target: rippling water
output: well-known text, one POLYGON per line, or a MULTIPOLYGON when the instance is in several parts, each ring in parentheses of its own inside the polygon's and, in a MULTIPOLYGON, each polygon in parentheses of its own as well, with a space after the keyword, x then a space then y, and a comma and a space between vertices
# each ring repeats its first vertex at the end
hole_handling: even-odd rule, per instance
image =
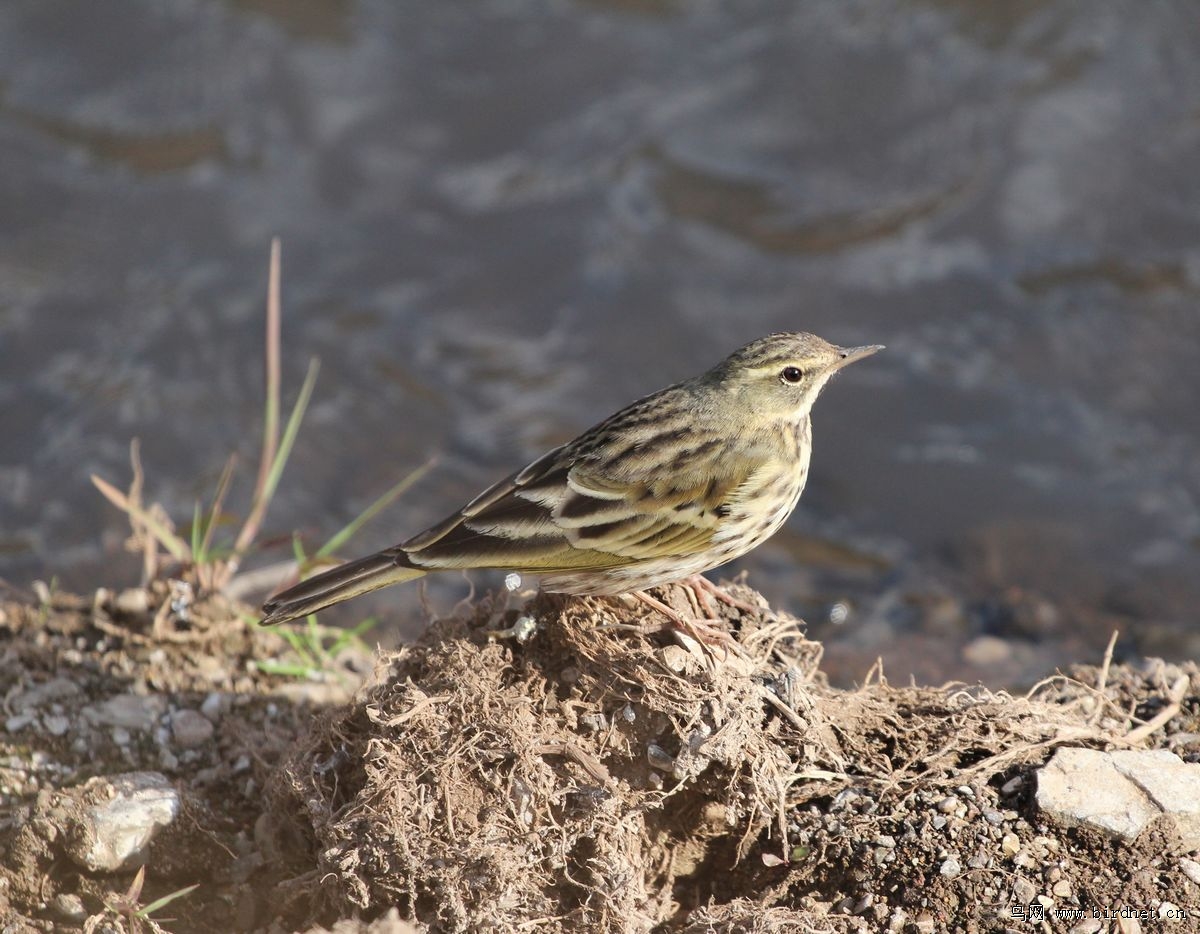
MULTIPOLYGON (((92 471, 124 484, 129 437, 141 437, 150 493, 183 520, 214 484, 228 450, 242 452, 246 488, 259 432, 262 308, 268 238, 284 238, 285 374, 294 391, 310 354, 324 364, 314 407, 270 518, 271 531, 329 534, 400 476, 436 451, 440 467, 358 540, 363 549, 393 542, 437 519, 479 487, 639 395, 705 368, 738 344, 774 329, 808 329, 842 343, 885 342, 888 351, 846 372, 819 402, 811 485, 787 530, 735 568, 826 637, 835 675, 858 679, 878 654, 891 676, 1024 682, 1069 659, 1098 658, 1112 628, 1122 629, 1121 651, 1197 657, 1200 574, 1200 23, 1191 4, 1110 5, 972 0, 720 4, 713 0, 437 3, 150 0, 87 4, 43 1, 0 5, 0 575, 18 585, 51 575, 76 588, 134 579, 121 518, 92 491, 92 471)), ((393 591, 380 605, 416 626, 416 594, 393 591)))

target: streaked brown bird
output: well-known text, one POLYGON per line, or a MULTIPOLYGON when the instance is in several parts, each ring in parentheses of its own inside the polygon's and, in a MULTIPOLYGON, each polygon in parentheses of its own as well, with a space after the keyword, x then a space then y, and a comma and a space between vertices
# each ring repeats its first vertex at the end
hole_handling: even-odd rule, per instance
POLYGON ((544 590, 577 595, 633 594, 661 611, 665 606, 642 592, 647 588, 692 577, 747 553, 776 532, 791 513, 806 483, 812 447, 810 411, 823 386, 843 366, 883 349, 878 345, 842 349, 808 333, 776 333, 748 344, 705 373, 646 396, 491 487, 443 521, 400 544, 317 575, 278 594, 263 606, 264 624, 293 620, 349 598, 438 570, 496 568, 539 576, 544 590))

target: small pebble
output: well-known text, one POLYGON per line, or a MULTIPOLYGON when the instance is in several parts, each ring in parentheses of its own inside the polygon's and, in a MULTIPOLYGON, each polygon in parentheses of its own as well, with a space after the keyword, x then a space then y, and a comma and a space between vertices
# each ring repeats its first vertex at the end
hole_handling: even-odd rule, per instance
POLYGON ((934 806, 943 813, 949 813, 955 810, 958 805, 958 800, 952 796, 947 796, 940 801, 934 806))
POLYGON ((175 743, 179 747, 185 749, 193 749, 203 745, 211 739, 214 733, 213 723, 207 718, 197 711, 185 708, 174 712, 171 716, 171 728, 175 743))
POLYGON ((955 878, 962 872, 962 865, 958 859, 952 857, 945 860, 941 865, 939 869, 939 873, 946 878, 955 878))
POLYGON ((1180 858, 1179 865, 1181 870, 1187 878, 1197 885, 1200 885, 1200 863, 1195 860, 1187 858, 1180 858))
POLYGON ((228 708, 228 700, 222 693, 214 691, 208 694, 200 707, 200 713, 213 723, 218 723, 221 717, 228 708))
POLYGON ((140 588, 123 590, 115 599, 115 608, 121 613, 131 615, 139 615, 147 613, 149 609, 149 595, 146 590, 140 588))
POLYGON ((35 714, 31 713, 21 713, 9 717, 5 722, 5 728, 8 733, 15 733, 21 731, 35 720, 35 714))
POLYGON ((681 646, 672 644, 664 647, 661 652, 663 664, 670 670, 677 673, 683 672, 693 663, 691 654, 681 646))
POLYGON ((78 895, 71 893, 63 893, 54 897, 51 903, 52 909, 56 915, 66 921, 73 922, 82 922, 87 918, 88 914, 82 900, 78 895))
POLYGON ((45 715, 42 720, 45 731, 51 735, 56 737, 63 736, 69 730, 70 724, 70 720, 66 716, 56 715, 45 715))
POLYGON ((1054 883, 1051 889, 1051 893, 1056 897, 1062 899, 1070 898, 1072 894, 1072 887, 1070 881, 1066 879, 1061 879, 1054 883))
POLYGON ((658 745, 650 742, 647 746, 647 760, 650 766, 661 771, 670 772, 675 768, 675 759, 667 752, 658 745))

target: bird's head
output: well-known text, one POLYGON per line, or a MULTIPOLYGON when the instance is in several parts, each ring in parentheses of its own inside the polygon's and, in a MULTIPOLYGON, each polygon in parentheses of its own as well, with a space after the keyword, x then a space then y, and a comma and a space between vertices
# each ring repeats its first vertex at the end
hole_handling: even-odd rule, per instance
POLYGON ((808 332, 773 334, 755 341, 736 351, 715 367, 708 375, 722 390, 736 395, 746 408, 758 415, 800 419, 807 416, 820 391, 832 376, 843 367, 883 349, 882 344, 848 348, 838 347, 808 332))

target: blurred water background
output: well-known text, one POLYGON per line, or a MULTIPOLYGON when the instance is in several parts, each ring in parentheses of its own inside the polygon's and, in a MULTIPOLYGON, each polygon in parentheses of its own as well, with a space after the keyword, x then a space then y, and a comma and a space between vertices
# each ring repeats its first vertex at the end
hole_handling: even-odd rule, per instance
MULTIPOLYGON (((1122 631, 1118 654, 1200 658, 1200 26, 1194 3, 1079 4, 1058 0, 821 0, 481 0, 469 4, 368 0, 21 0, 0 5, 0 576, 20 588, 39 576, 76 589, 136 582, 123 519, 87 482, 92 471, 126 485, 129 438, 141 437, 148 492, 183 522, 212 489, 229 450, 242 452, 241 494, 250 489, 261 421, 261 339, 268 240, 284 239, 285 379, 293 395, 311 354, 323 360, 315 401, 267 526, 281 538, 297 527, 317 543, 432 453, 439 466, 356 541, 356 552, 392 543, 432 523, 481 487, 636 397, 705 368, 743 342, 776 329, 808 329, 841 343, 885 343, 888 351, 845 372, 818 404, 811 483, 786 531, 733 568, 827 641, 827 667, 843 683, 860 679, 878 655, 892 680, 966 678, 1021 685, 1070 660, 1098 660, 1113 628, 1122 631)), ((416 587, 375 598, 393 639, 420 628, 416 587)), ((443 578, 432 593, 444 608, 467 591, 464 580, 443 578)))

